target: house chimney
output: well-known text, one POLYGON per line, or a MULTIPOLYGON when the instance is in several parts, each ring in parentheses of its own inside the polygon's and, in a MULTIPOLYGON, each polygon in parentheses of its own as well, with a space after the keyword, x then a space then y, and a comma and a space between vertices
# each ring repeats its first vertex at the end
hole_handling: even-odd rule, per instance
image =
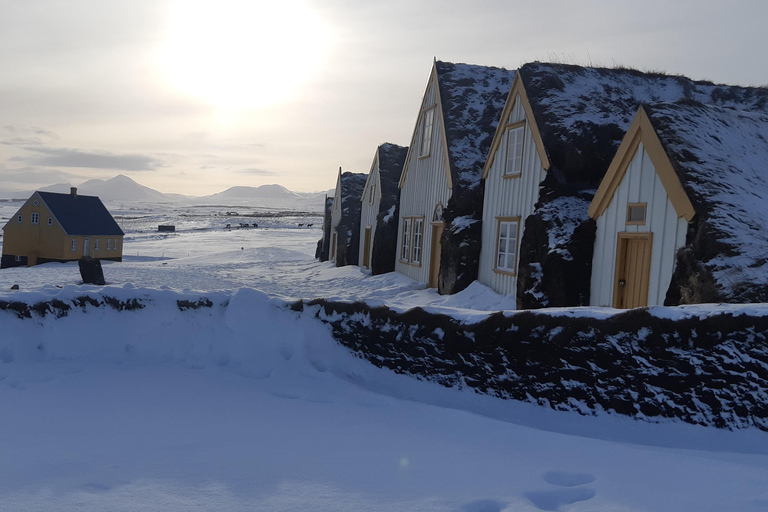
POLYGON ((77 197, 77 188, 75 187, 71 187, 70 190, 71 194, 73 198, 77 197))

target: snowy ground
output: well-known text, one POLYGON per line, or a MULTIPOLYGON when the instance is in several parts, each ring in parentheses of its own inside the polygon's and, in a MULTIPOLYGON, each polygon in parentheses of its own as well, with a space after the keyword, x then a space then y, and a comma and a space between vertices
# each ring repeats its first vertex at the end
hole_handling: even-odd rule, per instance
POLYGON ((442 297, 399 275, 369 277, 356 268, 337 268, 311 260, 320 229, 300 227, 292 219, 266 228, 227 231, 214 222, 162 237, 148 229, 126 230, 126 262, 104 264, 107 287, 81 286, 76 264, 54 264, 0 271, 0 300, 70 299, 87 293, 95 297, 140 298, 152 304, 143 310, 119 312, 107 307, 72 310, 67 317, 19 320, 10 312, 0 312, 0 510, 21 511, 78 510, 439 511, 472 512, 531 511, 768 511, 768 434, 752 430, 729 432, 676 423, 657 425, 614 416, 584 417, 444 388, 380 370, 349 355, 310 314, 298 315, 284 308, 284 299, 320 297, 367 300, 402 307, 422 305, 470 318, 512 304, 478 285, 454 297, 442 297), (180 312, 175 301, 204 295, 214 301, 214 307, 180 312))

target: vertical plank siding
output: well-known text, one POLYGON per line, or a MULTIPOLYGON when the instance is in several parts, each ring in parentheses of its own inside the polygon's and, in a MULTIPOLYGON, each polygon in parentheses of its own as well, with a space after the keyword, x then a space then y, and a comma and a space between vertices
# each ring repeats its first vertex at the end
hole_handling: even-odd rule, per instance
MULTIPOLYGON (((368 226, 371 230, 370 240, 372 244, 375 235, 377 218, 379 211, 381 200, 381 189, 379 169, 378 153, 373 163, 366 186, 361 197, 362 205, 361 211, 360 236, 361 243, 359 250, 359 265, 365 268, 365 231, 368 226), (371 187, 375 187, 373 205, 369 200, 371 187)), ((370 261, 369 264, 366 268, 370 268, 370 261)))
POLYGON ((331 220, 331 237, 332 247, 329 248, 329 261, 335 263, 337 254, 338 236, 333 236, 336 232, 341 219, 341 205, 342 201, 341 194, 341 173, 337 179, 336 188, 333 201, 331 220))
MULTIPOLYGON (((494 272, 496 258, 497 226, 496 217, 520 217, 515 269, 519 260, 519 242, 522 238, 525 218, 533 213, 538 197, 540 182, 546 177, 531 131, 530 125, 526 123, 521 177, 515 178, 504 178, 508 132, 504 134, 493 157, 493 163, 486 178, 483 211, 482 244, 479 266, 478 280, 498 293, 505 295, 516 295, 516 276, 494 272)), ((527 120, 521 99, 518 95, 508 118, 501 121, 501 125, 527 120)))
POLYGON ((449 163, 445 161, 445 150, 441 133, 443 126, 442 116, 437 106, 431 138, 431 151, 428 157, 419 158, 422 128, 422 118, 424 110, 436 105, 437 78, 433 75, 426 92, 424 101, 418 119, 408 158, 404 170, 406 174, 401 187, 400 206, 400 220, 398 228, 398 248, 395 270, 419 282, 428 283, 431 252, 433 227, 431 223, 436 206, 440 204, 445 207, 451 195, 447 177, 449 163), (423 217, 425 221, 422 237, 422 252, 420 265, 411 264, 400 260, 400 249, 402 241, 402 219, 408 217, 423 217))
POLYGON ((663 304, 671 279, 675 263, 675 252, 685 244, 688 223, 683 217, 679 217, 672 204, 649 156, 641 143, 629 164, 625 175, 615 192, 610 204, 603 214, 598 218, 592 270, 590 304, 594 306, 612 306, 613 300, 618 232, 636 233, 651 232, 653 236, 650 275, 648 287, 648 305, 659 305, 663 304), (647 203, 645 225, 626 224, 627 208, 629 203, 647 203))

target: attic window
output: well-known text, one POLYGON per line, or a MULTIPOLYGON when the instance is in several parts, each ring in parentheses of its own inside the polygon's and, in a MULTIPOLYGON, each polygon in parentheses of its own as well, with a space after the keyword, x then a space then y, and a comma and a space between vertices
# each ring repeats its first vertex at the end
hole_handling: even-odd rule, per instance
POLYGON ((39 213, 35 212, 34 212, 32 213, 31 214, 31 223, 34 224, 39 224, 39 213))
POLYGON ((522 173, 523 150, 525 131, 525 121, 508 126, 507 131, 506 160, 505 162, 504 177, 519 177, 522 173))
POLYGON ((19 224, 23 222, 23 216, 21 215, 19 215, 17 219, 19 224))
POLYGON ((375 194, 376 185, 374 184, 372 184, 370 188, 369 203, 370 204, 374 204, 375 194))
POLYGON ((434 118, 434 106, 428 110, 424 111, 422 121, 422 133, 419 157, 426 157, 430 155, 431 149, 431 142, 433 130, 434 118))
POLYGON ((52 224, 52 219, 53 218, 49 217, 47 223, 50 227, 52 224))
POLYGON ((629 225, 645 225, 646 223, 647 203, 630 203, 627 207, 627 217, 626 223, 629 225))
POLYGON ((35 200, 34 202, 33 200, 33 205, 36 206, 37 206, 39 205, 39 201, 35 200))

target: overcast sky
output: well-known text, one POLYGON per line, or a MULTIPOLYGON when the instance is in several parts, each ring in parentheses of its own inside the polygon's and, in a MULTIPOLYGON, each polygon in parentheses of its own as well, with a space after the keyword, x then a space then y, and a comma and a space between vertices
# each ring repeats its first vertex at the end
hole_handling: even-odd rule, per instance
POLYGON ((233 186, 278 183, 298 192, 333 188, 338 168, 368 173, 375 147, 384 141, 408 145, 433 59, 514 68, 533 60, 612 66, 617 64, 740 85, 768 85, 768 68, 766 64, 768 4, 767 0, 642 0, 551 0, 521 2, 514 0, 461 1, 451 0, 271 0, 0 0, 0 189, 22 191, 65 181, 76 185, 90 178, 107 179, 121 173, 162 192, 204 196, 233 186))

